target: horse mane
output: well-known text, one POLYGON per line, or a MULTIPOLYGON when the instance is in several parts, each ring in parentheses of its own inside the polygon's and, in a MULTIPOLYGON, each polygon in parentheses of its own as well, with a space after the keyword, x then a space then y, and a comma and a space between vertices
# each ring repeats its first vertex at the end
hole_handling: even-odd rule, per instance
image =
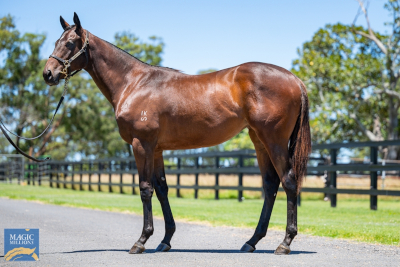
POLYGON ((132 57, 136 60, 144 64, 152 67, 164 69, 176 72, 182 73, 182 71, 175 69, 167 67, 151 65, 143 61, 142 61, 136 57, 126 51, 115 45, 105 40, 98 37, 98 38, 114 47, 123 52, 132 57))
MULTIPOLYGON (((96 37, 105 42, 116 48, 121 51, 127 54, 132 57, 136 60, 146 65, 153 67, 164 69, 176 72, 182 73, 182 71, 168 67, 159 66, 151 65, 143 61, 142 61, 136 57, 126 51, 115 45, 107 41, 96 36, 96 37)), ((76 26, 74 25, 70 25, 64 30, 63 34, 67 31, 76 26)))

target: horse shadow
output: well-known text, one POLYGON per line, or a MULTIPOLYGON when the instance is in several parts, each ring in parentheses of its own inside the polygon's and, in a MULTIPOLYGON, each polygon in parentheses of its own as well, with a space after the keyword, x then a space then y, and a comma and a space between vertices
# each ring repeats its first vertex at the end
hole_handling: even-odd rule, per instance
MULTIPOLYGON (((206 253, 229 254, 233 254, 237 253, 244 254, 244 253, 238 250, 228 249, 172 249, 167 253, 206 253)), ((122 249, 99 249, 97 250, 78 250, 74 251, 62 252, 60 253, 70 254, 79 253, 102 252, 124 252, 128 253, 129 251, 130 250, 122 249)), ((305 251, 299 250, 301 251, 291 251, 289 255, 309 254, 314 254, 318 252, 313 251, 305 251)), ((274 250, 257 250, 252 253, 267 254, 274 254, 274 250)), ((158 253, 153 249, 145 249, 147 250, 143 253, 146 254, 151 254, 158 253)))

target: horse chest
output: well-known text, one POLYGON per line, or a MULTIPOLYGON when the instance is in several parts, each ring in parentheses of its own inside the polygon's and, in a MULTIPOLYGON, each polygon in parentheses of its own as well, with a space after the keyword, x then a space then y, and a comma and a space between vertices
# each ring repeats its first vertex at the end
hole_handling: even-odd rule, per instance
POLYGON ((154 138, 156 135, 158 127, 158 117, 155 113, 150 110, 143 109, 138 111, 130 112, 124 112, 116 113, 116 119, 121 137, 127 142, 130 143, 132 142, 133 138, 147 139, 154 138))

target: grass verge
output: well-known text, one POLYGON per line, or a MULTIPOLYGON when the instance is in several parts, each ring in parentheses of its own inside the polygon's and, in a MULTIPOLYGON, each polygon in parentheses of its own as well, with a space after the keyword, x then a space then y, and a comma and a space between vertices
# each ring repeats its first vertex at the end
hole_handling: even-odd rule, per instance
MULTIPOLYGON (((313 235, 337 238, 341 238, 372 243, 386 244, 400 246, 400 200, 378 200, 378 211, 370 211, 369 206, 369 200, 343 199, 339 196, 337 208, 330 208, 329 203, 318 200, 302 200, 302 206, 298 208, 298 224, 299 232, 313 235)), ((123 194, 81 191, 76 191, 68 189, 53 189, 48 187, 28 186, 21 186, 14 184, 0 184, 0 197, 7 197, 13 199, 22 199, 40 201, 46 203, 69 206, 90 208, 108 211, 142 213, 142 205, 139 196, 123 194)), ((263 203, 260 199, 245 200, 241 203, 232 199, 218 200, 178 198, 170 198, 171 207, 175 218, 180 220, 210 223, 215 226, 256 227, 263 203)), ((286 200, 277 199, 270 222, 270 228, 284 230, 286 226, 286 200)), ((156 197, 153 197, 153 212, 155 216, 162 217, 162 212, 156 197)))

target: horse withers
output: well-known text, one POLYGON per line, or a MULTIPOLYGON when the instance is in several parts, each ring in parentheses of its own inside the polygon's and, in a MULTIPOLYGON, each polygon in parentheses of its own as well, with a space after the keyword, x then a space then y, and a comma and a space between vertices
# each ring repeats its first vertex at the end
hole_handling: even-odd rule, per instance
POLYGON ((204 75, 188 75, 170 68, 148 65, 110 43, 99 38, 82 27, 78 16, 74 13, 74 25, 70 25, 60 16, 60 21, 64 31, 56 42, 54 52, 45 65, 43 76, 47 84, 55 85, 75 70, 84 69, 90 74, 98 87, 113 107, 120 134, 124 141, 132 145, 140 180, 140 193, 143 206, 144 224, 142 234, 129 253, 133 254, 142 253, 145 249, 144 245, 153 232, 153 222, 151 198, 155 189, 161 205, 165 222, 165 235, 156 251, 168 251, 171 247, 170 241, 175 231, 175 224, 168 200, 168 188, 164 168, 162 152, 166 150, 186 149, 213 146, 228 140, 247 127, 250 137, 254 144, 262 177, 265 199, 258 225, 254 234, 240 249, 244 252, 253 252, 259 240, 265 236, 280 182, 287 195, 287 221, 286 234, 283 241, 276 250, 274 254, 289 254, 290 245, 297 233, 297 195, 306 172, 306 167, 311 147, 307 92, 303 82, 290 72, 278 66, 256 62, 252 62, 204 75))

